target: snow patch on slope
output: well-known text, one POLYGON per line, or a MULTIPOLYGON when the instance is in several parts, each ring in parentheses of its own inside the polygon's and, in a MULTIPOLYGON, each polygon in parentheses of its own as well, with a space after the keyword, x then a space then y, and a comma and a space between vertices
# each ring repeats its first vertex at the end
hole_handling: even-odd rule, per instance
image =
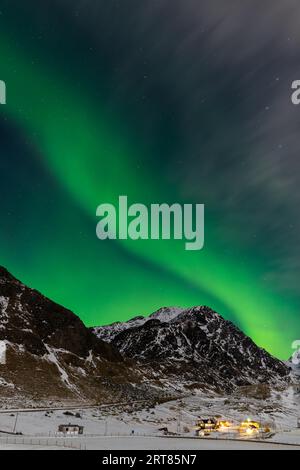
POLYGON ((75 385, 71 383, 68 375, 66 371, 63 369, 58 360, 55 353, 55 349, 50 347, 46 344, 45 345, 45 346, 48 352, 46 358, 48 361, 53 363, 57 368, 60 374, 61 378, 61 379, 66 385, 69 389, 78 393, 78 390, 75 385))
POLYGON ((149 319, 156 319, 161 321, 162 322, 169 322, 175 319, 179 314, 183 313, 186 309, 178 307, 163 307, 149 316, 149 318, 146 318, 146 322, 149 319))
POLYGON ((126 322, 116 322, 109 325, 102 326, 93 328, 93 331, 96 336, 106 342, 110 342, 120 333, 128 329, 139 327, 143 325, 150 320, 158 320, 162 322, 170 322, 174 320, 179 315, 187 309, 176 307, 163 307, 153 313, 148 317, 141 316, 137 316, 131 319, 126 322))

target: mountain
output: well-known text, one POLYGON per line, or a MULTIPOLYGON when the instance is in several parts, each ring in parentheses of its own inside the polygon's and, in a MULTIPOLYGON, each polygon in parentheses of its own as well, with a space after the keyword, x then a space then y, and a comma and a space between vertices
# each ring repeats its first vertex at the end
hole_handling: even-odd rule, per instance
POLYGON ((6 343, 6 362, 0 365, 0 404, 14 405, 36 402, 41 403, 85 400, 101 402, 130 395, 130 383, 136 380, 135 372, 131 369, 114 346, 99 339, 89 330, 75 314, 50 300, 35 290, 29 288, 16 279, 4 268, 0 266, 0 340, 6 343))
POLYGON ((259 347, 231 322, 226 320, 208 307, 201 306, 187 309, 175 308, 163 308, 146 318, 140 316, 123 323, 116 323, 107 326, 94 328, 93 332, 98 338, 108 341, 119 350, 123 357, 136 361, 148 376, 160 380, 166 380, 174 384, 184 382, 197 387, 205 387, 210 386, 219 391, 230 391, 236 386, 260 384, 281 385, 289 382, 289 368, 283 363, 259 347))
POLYGON ((9 273, 5 268, 0 267, 0 406, 13 407, 39 406, 51 404, 122 402, 134 403, 139 400, 155 401, 173 397, 194 387, 219 391, 229 391, 238 385, 265 383, 280 385, 288 382, 289 368, 257 346, 235 326, 207 307, 196 307, 191 309, 163 308, 146 318, 139 316, 127 322, 91 329, 87 328, 75 314, 47 298, 37 291, 26 286, 9 273), (1 354, 5 344, 6 355, 1 354))

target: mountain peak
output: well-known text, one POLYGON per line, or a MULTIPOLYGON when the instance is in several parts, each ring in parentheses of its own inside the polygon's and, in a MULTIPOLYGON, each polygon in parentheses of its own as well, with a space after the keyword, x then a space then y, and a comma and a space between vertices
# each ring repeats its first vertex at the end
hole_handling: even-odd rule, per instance
POLYGON ((289 371, 288 367, 259 347, 248 337, 232 323, 207 306, 197 306, 192 308, 164 307, 145 318, 140 316, 135 322, 125 322, 97 328, 93 330, 97 337, 110 342, 120 351, 124 358, 129 358, 139 362, 145 368, 156 372, 160 370, 161 376, 165 378, 169 376, 170 380, 176 380, 195 381, 213 386, 220 389, 230 389, 237 385, 245 385, 261 383, 282 383, 288 380, 289 371))
POLYGON ((20 396, 31 397, 36 395, 48 397, 60 395, 64 397, 72 395, 79 396, 89 396, 102 388, 92 378, 93 374, 99 375, 106 367, 110 367, 112 375, 114 368, 119 369, 118 363, 123 364, 123 359, 113 345, 105 343, 96 337, 91 332, 74 313, 52 301, 35 290, 29 288, 17 280, 4 268, 0 266, 0 340, 4 340, 7 345, 6 364, 0 365, 0 397, 5 396, 13 386, 15 390, 14 397, 20 396), (11 384, 3 388, 2 384, 11 384), (90 385, 90 391, 85 383, 90 385))

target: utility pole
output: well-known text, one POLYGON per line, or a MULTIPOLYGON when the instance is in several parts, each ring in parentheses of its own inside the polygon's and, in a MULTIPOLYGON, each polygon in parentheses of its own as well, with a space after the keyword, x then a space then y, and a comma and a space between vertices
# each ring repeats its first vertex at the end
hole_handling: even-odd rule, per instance
POLYGON ((13 435, 15 432, 18 418, 18 413, 17 411, 16 416, 13 429, 13 435))
POLYGON ((178 415, 177 426, 177 433, 180 434, 181 428, 180 430, 181 425, 180 427, 181 416, 181 412, 180 411, 178 415))

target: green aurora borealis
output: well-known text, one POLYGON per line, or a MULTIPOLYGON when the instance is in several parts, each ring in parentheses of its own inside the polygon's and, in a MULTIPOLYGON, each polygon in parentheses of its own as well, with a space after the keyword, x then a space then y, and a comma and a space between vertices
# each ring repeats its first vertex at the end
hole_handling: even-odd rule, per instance
POLYGON ((1 167, 0 175, 1 213, 0 248, 1 264, 24 282, 77 313, 87 325, 98 325, 149 313, 164 305, 208 305, 236 323, 260 345, 281 358, 291 355, 291 342, 298 338, 300 297, 297 282, 300 274, 298 206, 299 166, 296 160, 300 111, 293 109, 289 101, 289 74, 280 75, 281 69, 290 70, 293 78, 299 68, 293 69, 294 50, 277 50, 268 61, 262 60, 273 35, 258 38, 256 51, 245 50, 244 58, 230 56, 232 37, 220 20, 204 9, 199 16, 192 14, 198 3, 161 1, 160 7, 149 3, 109 1, 27 1, 26 3, 3 0, 0 9, 0 76, 7 84, 7 105, 0 107, 1 167), (175 202, 198 202, 206 205, 205 248, 201 252, 185 251, 181 241, 99 241, 96 237, 96 207, 103 202, 115 203, 121 194, 127 194, 130 203, 175 202), (283 113, 267 114, 286 96, 283 113))

